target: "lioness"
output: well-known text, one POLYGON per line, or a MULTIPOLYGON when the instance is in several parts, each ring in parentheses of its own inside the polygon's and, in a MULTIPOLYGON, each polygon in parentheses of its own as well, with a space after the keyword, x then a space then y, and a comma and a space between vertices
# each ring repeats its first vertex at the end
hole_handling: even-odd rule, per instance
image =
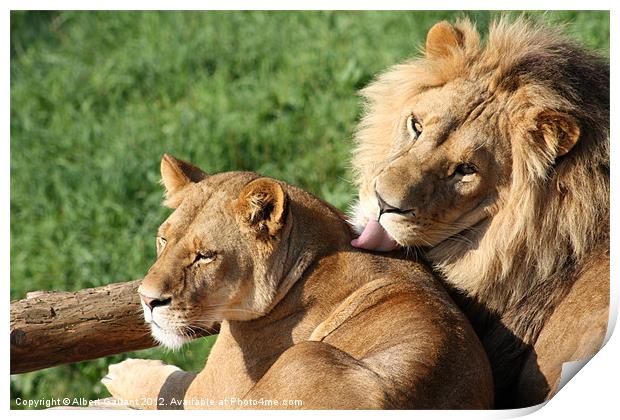
POLYGON ((499 407, 516 407, 539 403, 553 395, 559 386, 563 362, 592 356, 601 346, 607 329, 609 296, 609 67, 605 59, 585 50, 555 30, 519 20, 512 23, 504 20, 491 26, 486 44, 481 44, 475 27, 467 20, 452 25, 443 21, 429 29, 424 56, 398 65, 384 73, 362 91, 368 103, 356 137, 357 145, 353 160, 359 186, 359 200, 354 217, 360 236, 353 244, 366 249, 391 250, 399 246, 420 248, 459 298, 481 338, 492 362, 499 407))
POLYGON ((160 163, 167 205, 176 209, 157 231, 158 258, 139 287, 146 321, 150 323, 154 337, 167 347, 178 348, 194 332, 222 319, 220 333, 203 370, 195 375, 153 360, 130 360, 111 366, 103 382, 113 396, 146 408, 176 404, 183 398, 187 408, 490 408, 493 400, 493 383, 486 355, 469 323, 431 274, 417 262, 359 251, 350 246, 350 227, 338 211, 304 191, 284 183, 247 172, 231 172, 208 176, 192 164, 165 155, 160 163), (250 403, 263 399, 273 402, 263 407, 250 403))

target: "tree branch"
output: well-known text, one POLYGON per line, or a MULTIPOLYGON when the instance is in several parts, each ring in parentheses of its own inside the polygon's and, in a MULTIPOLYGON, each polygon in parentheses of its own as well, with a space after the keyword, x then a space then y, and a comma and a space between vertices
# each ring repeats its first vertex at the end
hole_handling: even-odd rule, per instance
POLYGON ((72 363, 156 346, 148 326, 144 321, 137 290, 140 280, 130 282, 111 284, 106 286, 81 290, 76 292, 30 292, 25 299, 11 302, 10 338, 11 350, 10 356, 11 374, 22 373, 42 369, 67 363, 72 363))

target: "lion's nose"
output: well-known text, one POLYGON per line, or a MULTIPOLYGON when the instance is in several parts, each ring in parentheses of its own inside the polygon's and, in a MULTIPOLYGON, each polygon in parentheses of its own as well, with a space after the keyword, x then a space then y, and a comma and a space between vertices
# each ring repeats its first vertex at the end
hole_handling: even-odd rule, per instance
POLYGON ((170 305, 171 301, 171 298, 161 299, 153 298, 140 294, 141 299, 145 304, 151 311, 156 307, 165 306, 170 305))
POLYGON ((403 211, 402 210, 396 207, 389 204, 381 197, 379 193, 375 190, 375 194, 377 199, 380 211, 380 215, 386 213, 394 212, 398 213, 403 211))
POLYGON ((401 209, 390 204, 385 201, 375 189, 375 193, 379 207, 380 211, 379 212, 379 219, 383 214, 390 213, 394 213, 399 214, 410 213, 414 214, 414 209, 401 209))

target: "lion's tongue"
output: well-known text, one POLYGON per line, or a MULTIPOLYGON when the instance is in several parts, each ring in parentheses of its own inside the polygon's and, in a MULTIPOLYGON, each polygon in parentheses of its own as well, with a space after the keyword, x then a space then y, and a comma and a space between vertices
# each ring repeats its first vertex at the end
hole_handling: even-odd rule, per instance
POLYGON ((396 249, 398 245, 394 238, 393 240, 377 220, 370 220, 366 226, 360 236, 352 241, 351 245, 357 248, 361 248, 369 250, 382 251, 390 251, 396 249))

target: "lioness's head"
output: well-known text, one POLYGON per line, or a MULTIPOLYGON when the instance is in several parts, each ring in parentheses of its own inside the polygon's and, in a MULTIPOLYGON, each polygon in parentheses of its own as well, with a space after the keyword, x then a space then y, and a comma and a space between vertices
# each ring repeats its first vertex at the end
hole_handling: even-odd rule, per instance
POLYGON ((168 347, 178 347, 189 337, 214 321, 226 319, 243 320, 255 318, 264 314, 272 303, 278 286, 276 276, 268 276, 281 238, 286 234, 287 196, 282 185, 276 181, 246 172, 220 174, 209 176, 197 167, 165 154, 161 162, 162 181, 166 190, 166 205, 176 209, 158 229, 156 242, 158 258, 149 270, 139 288, 146 320, 151 324, 153 336, 168 347))
POLYGON ((214 322, 225 320, 246 321, 266 315, 283 295, 315 254, 325 247, 333 246, 339 242, 347 244, 350 237, 346 223, 332 208, 304 191, 279 181, 248 172, 231 172, 209 175, 189 163, 164 154, 161 164, 162 181, 166 191, 165 204, 175 210, 158 229, 156 243, 158 256, 139 287, 145 318, 151 325, 153 337, 168 347, 177 348, 191 337, 199 334, 214 322))
MULTIPOLYGON (((369 249, 388 250, 398 246, 434 247, 449 238, 466 245, 474 245, 466 233, 479 230, 509 202, 513 209, 538 205, 534 200, 545 187, 554 190, 563 188, 560 183, 552 185, 547 181, 557 175, 559 180, 578 157, 602 146, 593 145, 593 139, 604 135, 605 101, 609 91, 604 89, 605 68, 602 60, 580 48, 551 29, 537 28, 523 21, 510 24, 504 21, 491 27, 487 43, 481 47, 477 31, 469 21, 463 21, 453 26, 445 21, 437 24, 428 32, 424 57, 393 67, 362 91, 366 101, 366 111, 356 135, 357 145, 352 161, 357 173, 359 200, 354 212, 354 222, 361 235, 354 245, 369 249)), ((515 214, 514 225, 520 226, 516 219, 523 219, 524 215, 515 214)))

